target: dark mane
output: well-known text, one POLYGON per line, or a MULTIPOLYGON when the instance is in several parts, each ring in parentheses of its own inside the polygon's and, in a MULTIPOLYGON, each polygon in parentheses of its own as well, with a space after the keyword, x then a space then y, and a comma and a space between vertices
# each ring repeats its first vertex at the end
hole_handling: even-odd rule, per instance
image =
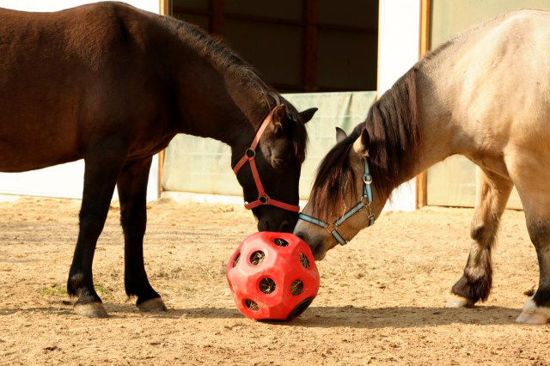
POLYGON ((203 56, 214 61, 214 64, 224 68, 236 67, 243 75, 252 76, 261 80, 256 70, 251 66, 220 40, 202 30, 197 26, 177 19, 172 17, 163 16, 162 20, 173 29, 174 29, 181 39, 203 56))
POLYGON ((360 136, 361 132, 364 127, 364 122, 354 128, 353 132, 342 141, 334 146, 325 157, 320 165, 314 182, 310 200, 314 204, 313 211, 323 220, 327 218, 329 211, 333 211, 339 214, 345 211, 344 193, 351 192, 352 195, 357 195, 356 188, 356 175, 351 167, 348 155, 355 140, 360 136))
POLYGON ((370 108, 366 121, 356 126, 351 134, 329 152, 320 165, 312 190, 313 210, 323 218, 327 218, 329 210, 340 214, 344 212, 345 196, 351 194, 359 198, 360 194, 356 192, 357 178, 351 166, 348 155, 353 145, 354 141, 358 139, 365 128, 368 136, 368 141, 364 141, 368 148, 369 155, 368 159, 375 189, 380 196, 388 197, 392 190, 402 182, 403 178, 411 174, 412 164, 422 140, 420 124, 417 117, 416 82, 416 69, 414 67, 403 76, 377 101, 370 108))
MULTIPOLYGON (((175 30, 182 40, 205 58, 211 60, 213 65, 218 68, 235 74, 235 79, 244 84, 244 87, 257 92, 259 100, 263 100, 267 110, 270 110, 279 104, 283 103, 287 108, 289 118, 296 123, 292 123, 287 132, 287 136, 294 144, 295 153, 297 158, 303 160, 307 143, 307 132, 296 109, 276 91, 264 82, 258 71, 244 60, 236 53, 221 41, 208 34, 195 25, 170 17, 162 17, 163 21, 175 30)), ((255 121, 259 124, 263 121, 255 121)))
POLYGON ((213 66, 221 70, 226 70, 235 74, 237 80, 261 93, 263 98, 265 98, 268 105, 274 107, 275 105, 278 93, 265 83, 256 69, 249 64, 220 40, 208 34, 198 27, 192 24, 170 17, 162 17, 163 21, 175 30, 181 40, 203 57, 211 61, 213 66))

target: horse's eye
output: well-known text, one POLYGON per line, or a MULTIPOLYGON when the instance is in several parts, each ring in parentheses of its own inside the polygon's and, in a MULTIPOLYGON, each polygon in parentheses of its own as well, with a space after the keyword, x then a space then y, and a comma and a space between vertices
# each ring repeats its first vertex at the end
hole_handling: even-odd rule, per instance
POLYGON ((272 166, 277 169, 283 168, 286 162, 285 159, 279 158, 275 158, 273 159, 272 160, 272 166))

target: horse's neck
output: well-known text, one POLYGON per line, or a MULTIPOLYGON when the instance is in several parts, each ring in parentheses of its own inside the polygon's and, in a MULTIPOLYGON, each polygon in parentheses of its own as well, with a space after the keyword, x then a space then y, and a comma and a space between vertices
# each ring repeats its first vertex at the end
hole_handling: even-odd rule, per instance
MULTIPOLYGON (((393 86, 393 95, 406 95, 415 99, 409 102, 411 107, 417 110, 409 114, 414 118, 399 118, 397 110, 406 102, 400 97, 394 97, 394 102, 400 105, 386 104, 383 108, 389 109, 393 113, 385 112, 386 115, 397 119, 386 122, 386 126, 393 124, 393 134, 400 134, 405 141, 407 136, 415 131, 414 114, 418 124, 417 145, 414 138, 403 142, 409 146, 401 157, 394 157, 401 160, 398 163, 397 176, 390 179, 393 183, 391 189, 395 188, 400 184, 408 181, 438 162, 443 160, 456 152, 454 139, 457 133, 456 126, 450 123, 450 112, 447 106, 439 101, 439 97, 430 83, 430 78, 426 78, 426 69, 416 67, 412 70, 393 86), (403 86, 405 82, 410 82, 407 93, 403 93, 403 86), (411 127, 405 128, 397 126, 404 123, 410 123, 411 127), (403 134, 402 130, 409 131, 403 134)), ((389 174, 391 174, 391 165, 395 163, 390 156, 390 163, 388 167, 389 174)))
POLYGON ((427 68, 420 67, 417 79, 417 90, 418 118, 421 125, 422 133, 422 142, 415 158, 411 175, 408 179, 412 178, 435 164, 460 151, 456 143, 460 144, 458 137, 460 136, 460 126, 455 125, 452 116, 453 112, 452 105, 434 84, 434 71, 427 68))
POLYGON ((192 47, 184 46, 184 51, 174 56, 173 65, 179 65, 174 77, 178 81, 176 86, 178 95, 177 106, 179 120, 175 121, 177 132, 216 139, 231 146, 234 151, 243 152, 252 141, 257 129, 269 111, 269 103, 266 97, 267 93, 267 87, 260 79, 244 80, 240 75, 239 65, 226 66, 221 64, 215 57, 206 56, 199 51, 193 51, 192 47))
POLYGON ((207 73, 202 73, 202 77, 198 78, 192 77, 183 82, 185 88, 191 91, 190 94, 184 91, 179 103, 179 109, 182 116, 179 126, 179 132, 216 139, 229 145, 233 148, 238 148, 243 142, 251 143, 255 132, 268 112, 268 106, 260 100, 245 86, 225 81, 216 80, 217 76, 210 78, 207 73))

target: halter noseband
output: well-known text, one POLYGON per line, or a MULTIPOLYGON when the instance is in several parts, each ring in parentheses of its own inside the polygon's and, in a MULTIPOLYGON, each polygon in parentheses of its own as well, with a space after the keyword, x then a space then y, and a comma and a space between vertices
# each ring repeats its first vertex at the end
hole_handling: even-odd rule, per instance
POLYGON ((249 210, 261 205, 270 205, 294 212, 299 212, 300 209, 298 205, 292 205, 273 199, 267 195, 262 184, 255 162, 256 150, 258 144, 263 133, 271 121, 272 121, 274 109, 273 108, 267 116, 258 130, 249 148, 245 152, 241 159, 237 163, 233 169, 236 175, 242 167, 248 162, 249 163, 254 180, 258 193, 258 197, 255 201, 249 202, 245 202, 245 208, 249 210))
POLYGON ((371 188, 372 180, 367 159, 365 158, 363 181, 363 193, 358 203, 352 208, 346 212, 332 224, 329 224, 321 220, 303 213, 299 213, 299 219, 324 228, 332 235, 339 244, 346 246, 347 242, 336 229, 342 225, 345 221, 364 208, 366 208, 368 216, 368 226, 370 226, 374 223, 375 219, 371 206, 373 200, 372 187, 371 188))

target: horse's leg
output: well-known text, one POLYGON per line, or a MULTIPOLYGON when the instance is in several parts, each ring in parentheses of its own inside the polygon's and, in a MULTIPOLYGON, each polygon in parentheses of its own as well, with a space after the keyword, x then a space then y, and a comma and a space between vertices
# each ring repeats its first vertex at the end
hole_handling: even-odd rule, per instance
POLYGON ((119 172, 125 160, 126 150, 123 144, 115 140, 109 140, 95 145, 86 151, 85 158, 84 190, 80 213, 79 234, 71 267, 67 286, 69 295, 78 297, 75 306, 75 311, 82 315, 93 317, 104 317, 108 316, 94 288, 92 270, 92 264, 97 240, 104 226, 112 196, 119 172))
POLYGON ((546 170, 548 159, 540 155, 534 156, 530 155, 524 158, 509 168, 523 205, 529 236, 536 249, 539 267, 539 286, 534 296, 529 299, 525 304, 522 312, 517 319, 518 323, 537 324, 544 324, 550 320, 550 182, 550 171, 546 170))
POLYGON ((146 228, 146 195, 148 179, 152 158, 150 157, 145 159, 127 163, 123 168, 119 176, 117 184, 121 209, 121 224, 124 232, 125 242, 125 285, 126 293, 130 296, 137 296, 136 305, 143 311, 165 311, 166 308, 158 293, 153 289, 148 280, 144 266, 143 251, 143 239, 146 228))
POLYGON ((480 170, 477 187, 478 191, 475 211, 471 226, 471 236, 473 240, 467 262, 462 276, 452 288, 450 297, 447 303, 447 307, 463 307, 472 306, 479 300, 485 301, 489 294, 492 282, 491 249, 494 243, 500 219, 513 186, 512 181, 492 173, 485 173, 480 170))

